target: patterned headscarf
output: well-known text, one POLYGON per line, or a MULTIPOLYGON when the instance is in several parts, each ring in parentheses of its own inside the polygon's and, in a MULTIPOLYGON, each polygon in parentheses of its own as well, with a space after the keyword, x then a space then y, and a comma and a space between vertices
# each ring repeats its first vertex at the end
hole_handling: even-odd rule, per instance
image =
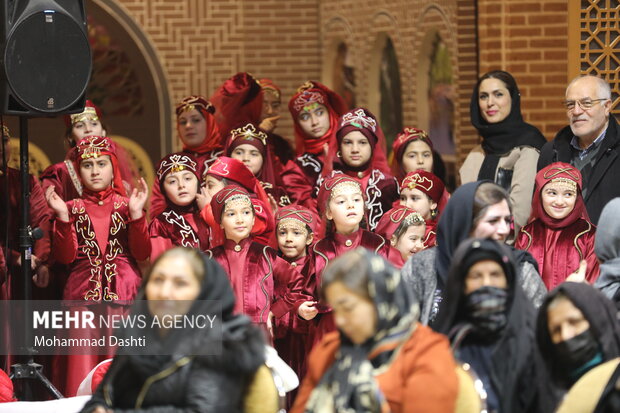
POLYGON ((395 352, 411 335, 417 326, 418 308, 408 289, 402 283, 400 272, 380 256, 360 247, 344 254, 332 262, 326 269, 323 276, 323 295, 335 273, 346 272, 359 274, 366 273, 368 279, 367 290, 376 310, 377 318, 375 334, 361 345, 354 344, 344 333, 340 332, 340 348, 332 365, 311 394, 304 412, 320 412, 329 405, 335 411, 341 413, 366 412, 380 412, 387 407, 387 403, 377 384, 375 376, 386 369, 391 361, 395 352))
POLYGON ((211 200, 211 206, 214 218, 218 224, 221 224, 222 214, 226 206, 230 202, 237 201, 246 203, 248 206, 253 207, 251 202, 250 195, 246 190, 239 186, 233 185, 228 185, 213 196, 211 200))
POLYGON ((108 137, 90 136, 79 141, 77 145, 75 164, 76 171, 80 171, 80 165, 83 160, 91 158, 96 158, 107 155, 109 156, 113 167, 113 180, 112 185, 115 192, 123 196, 126 196, 126 192, 124 187, 116 153, 116 145, 108 137))
MULTIPOLYGON (((220 149, 222 145, 220 133, 214 117, 215 111, 213 104, 201 96, 192 95, 184 98, 177 105, 175 110, 177 119, 185 112, 196 110, 202 115, 206 122, 206 132, 203 142, 197 147, 189 147, 183 141, 183 150, 198 153, 206 153, 216 149, 220 149)), ((177 123, 177 131, 181 137, 179 129, 183 126, 177 123)))

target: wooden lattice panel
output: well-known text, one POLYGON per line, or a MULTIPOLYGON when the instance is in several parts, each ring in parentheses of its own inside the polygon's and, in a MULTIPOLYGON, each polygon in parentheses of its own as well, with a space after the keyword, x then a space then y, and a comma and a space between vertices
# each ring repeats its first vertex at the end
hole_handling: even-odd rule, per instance
POLYGON ((581 35, 580 46, 580 73, 597 75, 607 80, 612 90, 612 112, 620 116, 620 0, 581 0, 580 31, 581 35))

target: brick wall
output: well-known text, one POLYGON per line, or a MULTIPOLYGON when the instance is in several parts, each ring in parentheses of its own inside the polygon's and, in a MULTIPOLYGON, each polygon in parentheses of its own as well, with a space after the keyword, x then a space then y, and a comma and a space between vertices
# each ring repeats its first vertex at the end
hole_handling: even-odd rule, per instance
POLYGON ((552 139, 557 131, 566 124, 565 110, 561 106, 568 80, 568 2, 564 0, 547 0, 543 2, 516 0, 478 0, 479 13, 478 28, 480 54, 479 58, 480 74, 496 69, 502 69, 511 73, 517 81, 521 92, 521 103, 524 119, 539 128, 548 139, 552 139))
MULTIPOLYGON (((192 94, 202 94, 209 97, 224 80, 239 71, 247 71, 258 77, 271 77, 283 90, 283 103, 288 103, 288 99, 306 78, 318 78, 320 71, 318 33, 318 2, 314 0, 297 0, 293 2, 277 0, 147 0, 116 0, 138 24, 153 44, 163 65, 173 105, 183 97, 192 94)), ((287 137, 292 136, 292 125, 287 109, 283 107, 283 116, 277 131, 287 137)), ((170 135, 175 139, 177 133, 173 130, 170 135)))

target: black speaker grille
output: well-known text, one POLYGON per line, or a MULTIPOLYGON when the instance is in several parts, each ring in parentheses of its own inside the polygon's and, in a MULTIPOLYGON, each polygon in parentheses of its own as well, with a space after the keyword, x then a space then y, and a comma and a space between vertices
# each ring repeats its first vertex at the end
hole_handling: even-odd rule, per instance
POLYGON ((90 49, 87 36, 77 22, 63 13, 52 11, 42 11, 33 14, 25 19, 12 30, 7 39, 4 59, 7 80, 17 99, 27 107, 39 112, 48 113, 60 112, 68 108, 84 94, 89 80, 92 65, 90 49))

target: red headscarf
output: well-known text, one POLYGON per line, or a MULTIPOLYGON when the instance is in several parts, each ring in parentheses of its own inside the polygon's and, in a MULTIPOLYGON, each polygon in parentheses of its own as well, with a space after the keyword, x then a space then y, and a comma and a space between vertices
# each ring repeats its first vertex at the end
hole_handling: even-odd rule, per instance
MULTIPOLYGON (((222 148, 221 141, 222 139, 214 116, 215 108, 212 103, 208 101, 202 96, 187 96, 177 105, 175 112, 178 119, 181 114, 195 109, 202 115, 206 122, 206 132, 203 142, 197 147, 188 147, 184 141, 182 150, 192 152, 203 154, 218 149, 222 148)), ((177 131, 181 137, 179 130, 181 127, 177 122, 177 131)))
POLYGON ((240 72, 224 82, 222 86, 217 90, 210 100, 217 110, 215 119, 223 136, 228 136, 229 132, 237 125, 250 123, 259 124, 262 112, 263 98, 263 92, 261 87, 257 80, 248 73, 244 72, 240 72))
POLYGON ((156 172, 161 192, 165 198, 169 207, 173 205, 169 200, 163 186, 166 176, 171 173, 178 172, 186 170, 193 173, 196 176, 198 184, 200 187, 201 178, 198 171, 198 161, 192 156, 182 152, 170 154, 160 160, 157 166, 156 172))
MULTIPOLYGON (((357 131, 363 134, 368 140, 372 149, 372 153, 370 161, 365 169, 377 169, 384 173, 389 175, 390 171, 385 154, 386 144, 384 135, 375 117, 371 112, 364 108, 356 108, 345 113, 339 120, 339 126, 336 135, 336 141, 332 141, 330 145, 329 158, 323 175, 329 175, 331 172, 333 161, 336 160, 337 154, 340 150, 340 146, 344 137, 350 132, 357 131)), ((346 169, 346 164, 342 166, 346 169)))
POLYGON ((296 204, 292 204, 279 208, 275 218, 276 220, 276 229, 282 220, 295 220, 306 226, 310 233, 318 234, 319 229, 318 225, 320 220, 308 209, 296 204))
POLYGON ((561 162, 556 162, 549 165, 538 172, 535 179, 535 184, 534 195, 532 201, 532 212, 530 218, 530 222, 536 219, 540 219, 547 227, 554 229, 564 228, 574 223, 580 218, 589 220, 582 195, 582 177, 580 171, 573 166, 569 164, 561 162), (546 184, 551 182, 563 182, 570 186, 574 185, 576 192, 576 201, 573 210, 563 219, 555 219, 550 217, 544 210, 542 203, 542 192, 546 184))
POLYGON ((347 111, 347 107, 346 103, 339 95, 320 83, 315 81, 308 81, 298 88, 297 92, 290 100, 288 106, 294 122, 295 140, 295 147, 297 155, 301 155, 305 153, 319 154, 322 153, 324 144, 335 140, 335 135, 338 125, 338 118, 347 111), (318 103, 323 105, 327 108, 330 118, 330 127, 324 136, 318 139, 314 139, 307 136, 303 131, 298 122, 298 117, 301 111, 308 105, 314 103, 318 103))
MULTIPOLYGON (((113 175, 112 190, 122 196, 127 196, 123 183, 116 153, 116 146, 110 139, 106 137, 91 136, 81 140, 76 147, 76 152, 75 167, 79 174, 81 162, 86 159, 95 158, 106 155, 109 155, 113 168, 113 175)), ((85 193, 89 190, 84 188, 85 193)))
POLYGON ((248 204, 252 206, 250 195, 245 189, 237 185, 228 185, 213 196, 210 203, 214 218, 217 223, 221 225, 222 214, 228 201, 235 199, 246 199, 248 204))
POLYGON ((337 174, 336 176, 326 179, 322 182, 318 192, 317 203, 318 209, 321 217, 324 217, 327 209, 328 203, 331 198, 332 193, 333 189, 342 184, 350 184, 354 185, 359 188, 359 192, 363 195, 361 184, 355 179, 343 174, 337 174))
MULTIPOLYGON (((400 192, 404 189, 417 189, 421 191, 431 198, 434 202, 439 203, 442 197, 445 187, 442 181, 435 175, 433 173, 422 170, 418 170, 408 173, 402 181, 400 187, 400 192)), ((438 209, 442 210, 443 208, 440 209, 438 205, 438 209)))
POLYGON ((433 150, 433 145, 426 131, 414 128, 404 128, 402 132, 399 133, 393 143, 392 148, 393 157, 392 164, 392 173, 399 181, 404 177, 406 173, 402 166, 402 159, 407 146, 411 142, 418 140, 422 141, 430 147, 431 153, 433 150))
POLYGON ((381 218, 375 230, 376 233, 382 236, 387 240, 390 240, 392 236, 404 220, 411 216, 410 220, 413 222, 415 220, 419 220, 419 222, 424 222, 424 218, 418 213, 412 209, 402 205, 399 205, 386 212, 381 218))
POLYGON ((76 114, 66 115, 64 117, 64 121, 67 128, 71 127, 75 124, 79 122, 83 121, 87 119, 96 120, 101 120, 102 114, 100 108, 95 105, 91 100, 86 100, 84 110, 81 112, 76 114))
POLYGON ((268 141, 268 136, 265 132, 261 131, 257 125, 249 123, 241 127, 232 129, 228 138, 225 151, 226 155, 230 157, 236 147, 243 144, 248 144, 256 148, 262 154, 263 160, 261 170, 255 175, 259 180, 263 182, 269 183, 275 186, 280 186, 277 181, 277 177, 274 168, 275 165, 268 141))

